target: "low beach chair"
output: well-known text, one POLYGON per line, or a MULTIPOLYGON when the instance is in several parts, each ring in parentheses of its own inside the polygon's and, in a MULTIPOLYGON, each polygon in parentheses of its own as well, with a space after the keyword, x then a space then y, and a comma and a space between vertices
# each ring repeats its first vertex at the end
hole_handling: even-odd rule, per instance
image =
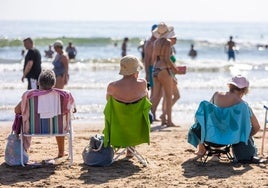
POLYGON ((104 146, 107 146, 109 144, 114 148, 117 154, 112 161, 118 160, 120 156, 124 154, 128 151, 135 157, 145 166, 148 166, 147 161, 141 154, 137 152, 135 146, 145 143, 150 144, 150 126, 149 113, 151 106, 150 101, 145 97, 138 101, 137 102, 128 104, 120 102, 111 97, 108 100, 104 110, 105 120, 105 127, 103 131, 104 135, 104 146))
MULTIPOLYGON (((73 99, 70 93, 66 91, 60 90, 52 90, 48 91, 44 91, 40 96, 39 92, 27 94, 29 95, 22 98, 26 100, 24 106, 22 110, 26 111, 23 116, 23 124, 20 135, 21 139, 21 165, 24 166, 23 161, 23 149, 27 149, 30 147, 31 137, 47 137, 64 136, 68 136, 69 148, 68 153, 69 163, 70 167, 73 162, 72 137, 71 111, 73 106, 73 99), (38 98, 42 96, 46 100, 51 100, 51 93, 54 92, 54 97, 58 97, 59 101, 58 105, 60 110, 61 108, 61 113, 52 117, 48 118, 41 118, 39 111, 38 113, 39 107, 39 102, 38 98)), ((55 104, 47 101, 47 108, 51 109, 55 108, 55 104)))
POLYGON ((249 138, 251 129, 250 120, 250 110, 246 103, 242 102, 238 104, 228 107, 223 108, 215 105, 207 101, 202 101, 199 106, 196 112, 195 117, 196 120, 194 125, 191 128, 188 134, 188 143, 189 143, 196 147, 200 143, 205 145, 206 151, 205 155, 201 158, 204 165, 206 163, 209 156, 216 156, 220 158, 222 154, 226 155, 229 160, 233 162, 233 158, 230 151, 230 147, 234 144, 241 142, 248 143, 249 138))
MULTIPOLYGON (((261 152, 260 150, 261 155, 264 155, 265 143, 266 135, 266 131, 268 131, 268 126, 267 128, 268 121, 267 116, 268 110, 268 106, 265 106, 264 104, 265 114, 264 124, 263 133, 262 139, 261 152)), ((266 149, 266 152, 268 152, 268 149, 266 149)))

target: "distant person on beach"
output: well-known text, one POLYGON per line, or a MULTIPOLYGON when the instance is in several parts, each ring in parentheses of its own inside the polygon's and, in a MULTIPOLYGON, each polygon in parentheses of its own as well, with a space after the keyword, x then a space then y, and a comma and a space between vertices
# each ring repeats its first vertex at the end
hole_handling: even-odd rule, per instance
MULTIPOLYGON (((152 57, 154 41, 156 40, 156 37, 152 33, 151 37, 145 41, 144 48, 144 59, 145 73, 145 77, 148 84, 148 88, 152 89, 151 90, 151 92, 150 96, 152 96, 153 80, 153 74, 152 76, 154 61, 153 63, 152 57)), ((151 28, 151 32, 157 28, 157 24, 154 24, 151 28)))
POLYGON ((26 57, 25 56, 25 50, 23 49, 22 48, 21 53, 22 58, 26 57))
POLYGON ((233 42, 233 38, 234 37, 230 36, 229 40, 226 45, 228 57, 228 61, 230 61, 232 58, 234 62, 235 60, 235 49, 236 45, 234 41, 233 42))
POLYGON ((193 59, 195 59, 197 55, 197 51, 194 49, 194 45, 192 44, 191 43, 191 48, 188 54, 188 56, 189 56, 193 59))
POLYGON ((48 50, 45 50, 45 57, 48 58, 53 58, 54 50, 53 52, 52 47, 50 44, 48 47, 48 50))
POLYGON ((161 94, 163 91, 166 102, 166 108, 167 120, 162 120, 162 125, 167 125, 168 127, 176 125, 172 121, 172 94, 173 96, 172 90, 173 84, 174 78, 173 80, 172 71, 175 75, 178 72, 176 66, 171 62, 170 57, 172 50, 172 43, 170 39, 174 34, 174 29, 172 26, 168 27, 163 21, 158 26, 153 32, 154 36, 157 38, 154 43, 153 52, 153 58, 152 62, 154 62, 153 77, 154 80, 153 95, 151 98, 152 106, 152 113, 155 118, 156 109, 162 96, 161 94))
POLYGON ((121 53, 121 57, 123 57, 127 55, 127 44, 129 40, 129 38, 127 37, 125 37, 122 44, 121 48, 122 52, 121 53))
POLYGON ((77 54, 77 50, 76 50, 75 46, 73 46, 72 42, 69 42, 67 48, 66 46, 66 50, 65 50, 67 53, 70 60, 73 59, 75 59, 77 54))
POLYGON ((141 55, 141 59, 143 63, 144 61, 144 47, 145 41, 142 40, 141 42, 140 40, 140 44, 137 48, 141 55))
POLYGON ((66 53, 63 50, 63 43, 61 40, 57 40, 54 44, 54 50, 56 51, 56 55, 52 63, 54 66, 53 70, 55 73, 56 77, 56 81, 55 88, 63 89, 64 87, 67 83, 69 78, 69 72, 68 74, 69 68, 68 57, 66 53))
POLYGON ((29 38, 27 38, 23 40, 24 46, 28 51, 25 57, 23 71, 23 75, 21 79, 23 83, 24 82, 24 78, 27 78, 28 84, 27 90, 33 89, 37 89, 38 88, 38 84, 37 81, 39 76, 41 72, 41 55, 39 51, 39 50, 34 47, 34 44, 32 39, 28 37, 29 38))
MULTIPOLYGON (((64 87, 67 83, 69 79, 69 72, 68 74, 69 68, 69 64, 68 57, 63 50, 63 43, 61 40, 57 40, 54 44, 54 50, 55 50, 57 54, 56 54, 55 58, 52 63, 54 66, 53 70, 55 74, 56 78, 55 88, 64 89, 64 87)), ((63 156, 64 154, 64 137, 62 136, 57 136, 56 139, 59 149, 59 156, 63 156)))

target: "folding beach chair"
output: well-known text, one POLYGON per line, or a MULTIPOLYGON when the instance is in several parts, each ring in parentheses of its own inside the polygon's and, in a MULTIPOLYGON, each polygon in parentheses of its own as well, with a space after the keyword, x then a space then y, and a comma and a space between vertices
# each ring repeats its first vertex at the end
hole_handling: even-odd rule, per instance
POLYGON ((207 161, 208 157, 215 156, 217 156, 220 160, 220 158, 222 154, 227 156, 227 157, 230 161, 234 161, 232 160, 234 159, 230 152, 231 144, 224 145, 220 144, 217 144, 209 142, 204 142, 204 147, 205 145, 206 152, 203 158, 203 163, 204 165, 207 161))
MULTIPOLYGON (((38 95, 38 92, 34 93, 28 94, 29 97, 24 97, 25 101, 25 110, 27 111, 23 117, 23 124, 20 135, 21 139, 21 165, 24 166, 23 161, 23 149, 31 147, 30 146, 31 137, 47 137, 64 136, 68 136, 69 148, 68 157, 70 161, 69 164, 71 166, 73 162, 72 137, 71 111, 71 107, 73 107, 73 99, 70 93, 66 91, 62 90, 52 90, 48 91, 44 91, 42 95, 38 95), (42 96, 44 100, 51 100, 51 93, 54 92, 54 97, 58 97, 59 101, 57 105, 61 109, 61 113, 52 117, 48 118, 43 118, 39 112, 39 102, 38 98, 42 96)), ((47 108, 51 109, 55 108, 55 104, 51 103, 52 102, 47 102, 47 108)))
POLYGON ((147 166, 147 162, 145 158, 141 154, 137 152, 135 146, 139 145, 143 143, 150 143, 150 128, 149 111, 151 107, 150 101, 145 97, 138 101, 134 103, 128 104, 120 102, 111 97, 108 100, 104 110, 105 119, 104 138, 104 146, 107 146, 109 144, 114 148, 117 154, 112 161, 118 160, 120 156, 124 154, 128 151, 132 153, 144 166, 147 166), (123 149, 123 151, 120 150, 123 149))
POLYGON ((234 144, 241 142, 247 143, 249 138, 251 129, 250 120, 250 110, 246 103, 242 102, 238 104, 228 107, 223 108, 215 105, 207 101, 202 101, 199 106, 197 111, 195 115, 196 121, 194 125, 191 128, 188 135, 188 142, 196 147, 200 143, 204 144, 206 151, 205 155, 201 158, 204 165, 207 161, 208 157, 213 156, 218 156, 221 160, 221 155, 226 155, 229 160, 233 162, 233 158, 230 151, 230 147, 234 144))
MULTIPOLYGON (((261 155, 264 155, 265 142, 266 136, 266 132, 268 129, 267 125, 268 121, 267 116, 268 111, 268 107, 264 105, 265 113, 264 125, 263 132, 262 141, 261 150, 260 154, 261 152, 261 155)), ((268 151, 267 149, 266 152, 268 151)))

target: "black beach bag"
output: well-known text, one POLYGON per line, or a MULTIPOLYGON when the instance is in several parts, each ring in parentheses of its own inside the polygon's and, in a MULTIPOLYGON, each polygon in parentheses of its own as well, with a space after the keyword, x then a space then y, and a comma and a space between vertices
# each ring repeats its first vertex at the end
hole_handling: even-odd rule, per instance
POLYGON ((114 153, 113 148, 110 146, 104 147, 103 144, 104 136, 99 134, 95 135, 96 136, 91 137, 89 144, 85 147, 82 153, 82 155, 84 163, 90 166, 107 166, 111 165, 113 161, 114 153))

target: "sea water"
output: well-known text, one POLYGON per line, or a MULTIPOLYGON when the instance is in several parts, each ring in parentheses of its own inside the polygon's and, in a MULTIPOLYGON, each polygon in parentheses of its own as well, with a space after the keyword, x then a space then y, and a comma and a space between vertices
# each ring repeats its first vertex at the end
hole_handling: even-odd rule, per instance
MULTIPOLYGON (((0 21, 1 26, 0 33, 0 121, 12 121, 14 117, 13 109, 20 99, 27 86, 21 82, 23 59, 20 53, 23 48, 22 39, 29 36, 33 38, 36 46, 42 54, 42 68, 52 68, 52 59, 44 58, 44 50, 57 39, 62 40, 66 46, 68 42, 73 42, 78 52, 75 62, 70 63, 70 80, 66 88, 71 91, 74 96, 78 111, 74 117, 79 121, 103 121, 103 110, 106 103, 105 95, 108 83, 122 77, 118 74, 121 46, 124 36, 129 38, 128 49, 127 53, 140 57, 140 53, 137 48, 141 42, 151 35, 150 27, 155 23, 147 22, 66 22, 10 21, 0 21)), ((268 73, 268 49, 256 47, 268 44, 268 23, 199 23, 171 22, 167 24, 174 25, 178 40, 175 46, 176 52, 177 65, 187 65, 187 73, 183 75, 176 75, 181 96, 180 100, 174 105, 172 114, 175 123, 189 126, 193 123, 195 111, 202 100, 209 100, 215 91, 224 91, 228 88, 226 84, 233 75, 241 74, 247 76, 250 82, 250 92, 244 98, 252 107, 261 123, 264 119, 264 112, 263 105, 268 103, 268 73), (236 54, 236 61, 227 61, 227 56, 224 47, 231 34, 239 50, 236 54), (199 54, 195 60, 190 59, 187 54, 192 43, 199 54)), ((139 76, 145 78, 144 71, 142 70, 139 76)), ((158 117, 161 112, 161 105, 157 112, 158 117)))

